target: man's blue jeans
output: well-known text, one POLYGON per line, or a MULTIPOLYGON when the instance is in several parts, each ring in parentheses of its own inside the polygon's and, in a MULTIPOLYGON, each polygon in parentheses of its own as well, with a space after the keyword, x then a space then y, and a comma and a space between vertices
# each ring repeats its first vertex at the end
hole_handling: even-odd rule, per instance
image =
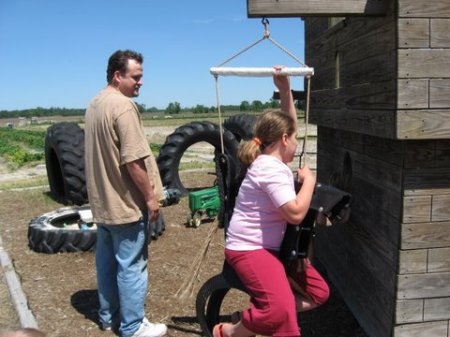
POLYGON ((100 324, 104 327, 121 325, 119 331, 122 336, 131 336, 139 327, 145 315, 144 310, 148 284, 148 275, 147 268, 149 235, 147 214, 143 214, 142 220, 130 224, 114 225, 100 224, 97 228, 96 259, 98 292, 100 305, 99 316, 100 324))

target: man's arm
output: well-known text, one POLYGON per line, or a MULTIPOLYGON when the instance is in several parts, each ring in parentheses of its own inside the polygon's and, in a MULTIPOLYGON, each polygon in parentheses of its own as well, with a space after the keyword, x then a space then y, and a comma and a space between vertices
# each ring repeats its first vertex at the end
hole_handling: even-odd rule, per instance
POLYGON ((127 169, 133 181, 136 185, 144 197, 149 211, 150 221, 153 222, 157 220, 159 216, 159 204, 157 200, 152 186, 150 182, 144 161, 144 159, 139 159, 126 164, 127 169))

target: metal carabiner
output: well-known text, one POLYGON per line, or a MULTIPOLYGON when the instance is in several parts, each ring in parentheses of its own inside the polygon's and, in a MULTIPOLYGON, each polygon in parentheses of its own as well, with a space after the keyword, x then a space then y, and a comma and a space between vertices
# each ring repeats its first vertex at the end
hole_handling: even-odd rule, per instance
POLYGON ((269 20, 265 17, 263 17, 261 21, 261 22, 264 26, 264 38, 268 38, 270 35, 269 29, 268 28, 269 24, 269 20))

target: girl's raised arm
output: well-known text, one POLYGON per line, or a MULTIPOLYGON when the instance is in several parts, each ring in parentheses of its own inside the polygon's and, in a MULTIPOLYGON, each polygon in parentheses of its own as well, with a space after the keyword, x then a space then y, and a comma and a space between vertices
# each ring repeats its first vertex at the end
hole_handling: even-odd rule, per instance
MULTIPOLYGON (((280 96, 281 108, 282 111, 287 113, 294 119, 295 123, 295 129, 297 129, 297 113, 294 102, 290 86, 290 81, 288 76, 282 75, 277 75, 277 74, 273 76, 274 84, 278 88, 280 96)), ((282 66, 275 66, 274 69, 279 70, 283 68, 282 66)))

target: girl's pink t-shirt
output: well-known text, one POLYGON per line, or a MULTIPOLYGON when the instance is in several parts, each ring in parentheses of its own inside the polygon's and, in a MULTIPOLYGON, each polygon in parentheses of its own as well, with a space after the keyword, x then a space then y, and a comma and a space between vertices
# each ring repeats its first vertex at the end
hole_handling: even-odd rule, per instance
POLYGON ((274 156, 261 154, 257 157, 248 170, 240 188, 231 220, 227 230, 226 245, 227 249, 240 251, 247 250, 252 250, 264 248, 278 251, 282 242, 286 227, 286 222, 278 208, 288 202, 296 198, 293 173, 287 165, 274 156))

